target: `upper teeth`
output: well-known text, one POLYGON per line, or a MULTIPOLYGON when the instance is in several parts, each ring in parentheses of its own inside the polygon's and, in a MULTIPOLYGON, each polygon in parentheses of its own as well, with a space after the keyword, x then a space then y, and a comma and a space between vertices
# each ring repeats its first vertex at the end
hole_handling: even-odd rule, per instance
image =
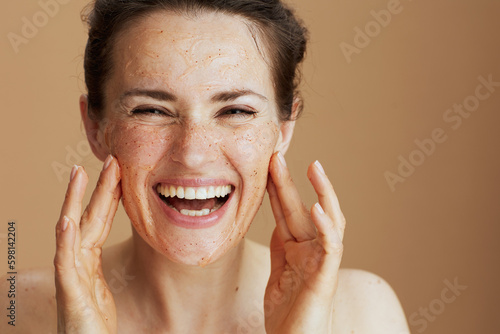
POLYGON ((166 197, 177 197, 182 199, 184 198, 189 200, 196 199, 209 199, 217 197, 224 197, 231 192, 231 185, 220 186, 198 187, 186 187, 169 185, 165 185, 159 184, 156 191, 166 197))

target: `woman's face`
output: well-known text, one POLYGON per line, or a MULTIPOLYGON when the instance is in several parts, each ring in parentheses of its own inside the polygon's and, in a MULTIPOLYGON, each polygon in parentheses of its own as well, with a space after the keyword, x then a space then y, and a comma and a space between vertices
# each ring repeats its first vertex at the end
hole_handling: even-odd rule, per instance
POLYGON ((123 204, 136 230, 149 245, 172 260, 180 263, 204 265, 214 261, 243 238, 262 201, 265 191, 270 157, 279 147, 281 139, 274 89, 269 66, 264 57, 262 44, 254 39, 248 27, 249 23, 238 17, 221 14, 206 13, 191 18, 168 12, 158 12, 144 18, 125 29, 116 41, 113 58, 113 72, 105 88, 106 102, 105 119, 101 122, 102 140, 119 162, 122 174, 123 204))

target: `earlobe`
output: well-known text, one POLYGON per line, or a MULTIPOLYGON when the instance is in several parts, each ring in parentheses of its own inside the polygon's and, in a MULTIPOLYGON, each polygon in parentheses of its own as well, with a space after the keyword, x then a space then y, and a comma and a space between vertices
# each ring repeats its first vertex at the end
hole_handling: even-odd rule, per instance
POLYGON ((281 122, 280 127, 280 131, 278 140, 275 148, 275 152, 279 151, 283 154, 285 154, 290 144, 293 134, 296 119, 298 116, 302 107, 302 101, 300 96, 296 96, 292 107, 292 111, 291 115, 290 120, 281 122))
POLYGON ((81 116, 85 129, 88 141, 92 150, 94 154, 99 160, 104 161, 109 153, 109 149, 104 141, 104 138, 100 124, 100 122, 92 119, 89 115, 88 110, 89 109, 88 102, 88 98, 86 94, 82 94, 79 101, 80 111, 81 116))
POLYGON ((289 121, 285 121, 281 123, 280 128, 279 137, 275 148, 275 152, 279 151, 283 154, 285 154, 290 144, 293 134, 295 123, 294 119, 289 121))

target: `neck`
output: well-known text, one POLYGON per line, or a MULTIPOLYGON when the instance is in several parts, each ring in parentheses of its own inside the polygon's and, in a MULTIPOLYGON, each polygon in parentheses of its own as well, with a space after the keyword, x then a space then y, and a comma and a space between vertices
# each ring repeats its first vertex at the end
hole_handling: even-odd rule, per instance
POLYGON ((130 248, 127 269, 134 277, 127 289, 133 299, 138 311, 147 313, 149 320, 173 332, 211 332, 208 328, 213 328, 215 332, 228 325, 228 319, 236 319, 241 310, 235 305, 241 305, 241 295, 238 291, 242 282, 241 278, 246 264, 244 253, 245 247, 245 241, 240 242, 237 247, 230 250, 221 258, 215 262, 203 267, 179 264, 171 261, 150 247, 134 230, 132 239, 129 243, 130 248))

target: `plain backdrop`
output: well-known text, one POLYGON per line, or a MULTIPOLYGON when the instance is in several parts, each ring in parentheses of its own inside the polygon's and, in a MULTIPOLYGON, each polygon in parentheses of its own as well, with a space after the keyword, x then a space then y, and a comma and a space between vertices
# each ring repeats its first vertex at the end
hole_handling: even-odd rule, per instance
MULTIPOLYGON (((287 160, 305 203, 309 206, 315 202, 314 193, 305 175, 307 165, 317 158, 322 162, 335 187, 347 220, 343 267, 366 269, 380 275, 392 285, 401 300, 413 333, 500 333, 499 301, 500 209, 500 144, 500 78, 500 2, 495 0, 387 0, 357 1, 296 0, 292 3, 311 30, 311 43, 304 69, 305 112, 296 127, 296 133, 287 160), (461 285, 454 293, 449 287, 450 283, 461 285), (481 80, 493 81, 488 87, 481 87, 481 80)), ((14 219, 17 225, 17 269, 51 265, 54 251, 54 227, 64 195, 71 165, 77 163, 85 166, 94 185, 101 165, 88 149, 79 119, 78 98, 84 91, 82 56, 86 39, 86 28, 80 19, 80 12, 87 0, 63 0, 46 15, 42 5, 50 0, 16 0, 3 3, 0 18, 1 129, 0 200, 0 261, 3 274, 7 272, 7 222, 14 219), (27 22, 40 26, 30 30, 27 22), (14 37, 21 44, 11 43, 14 37)), ((267 200, 248 236, 264 244, 268 244, 274 223, 267 200)), ((121 207, 106 245, 123 240, 131 234, 127 217, 121 207)))

